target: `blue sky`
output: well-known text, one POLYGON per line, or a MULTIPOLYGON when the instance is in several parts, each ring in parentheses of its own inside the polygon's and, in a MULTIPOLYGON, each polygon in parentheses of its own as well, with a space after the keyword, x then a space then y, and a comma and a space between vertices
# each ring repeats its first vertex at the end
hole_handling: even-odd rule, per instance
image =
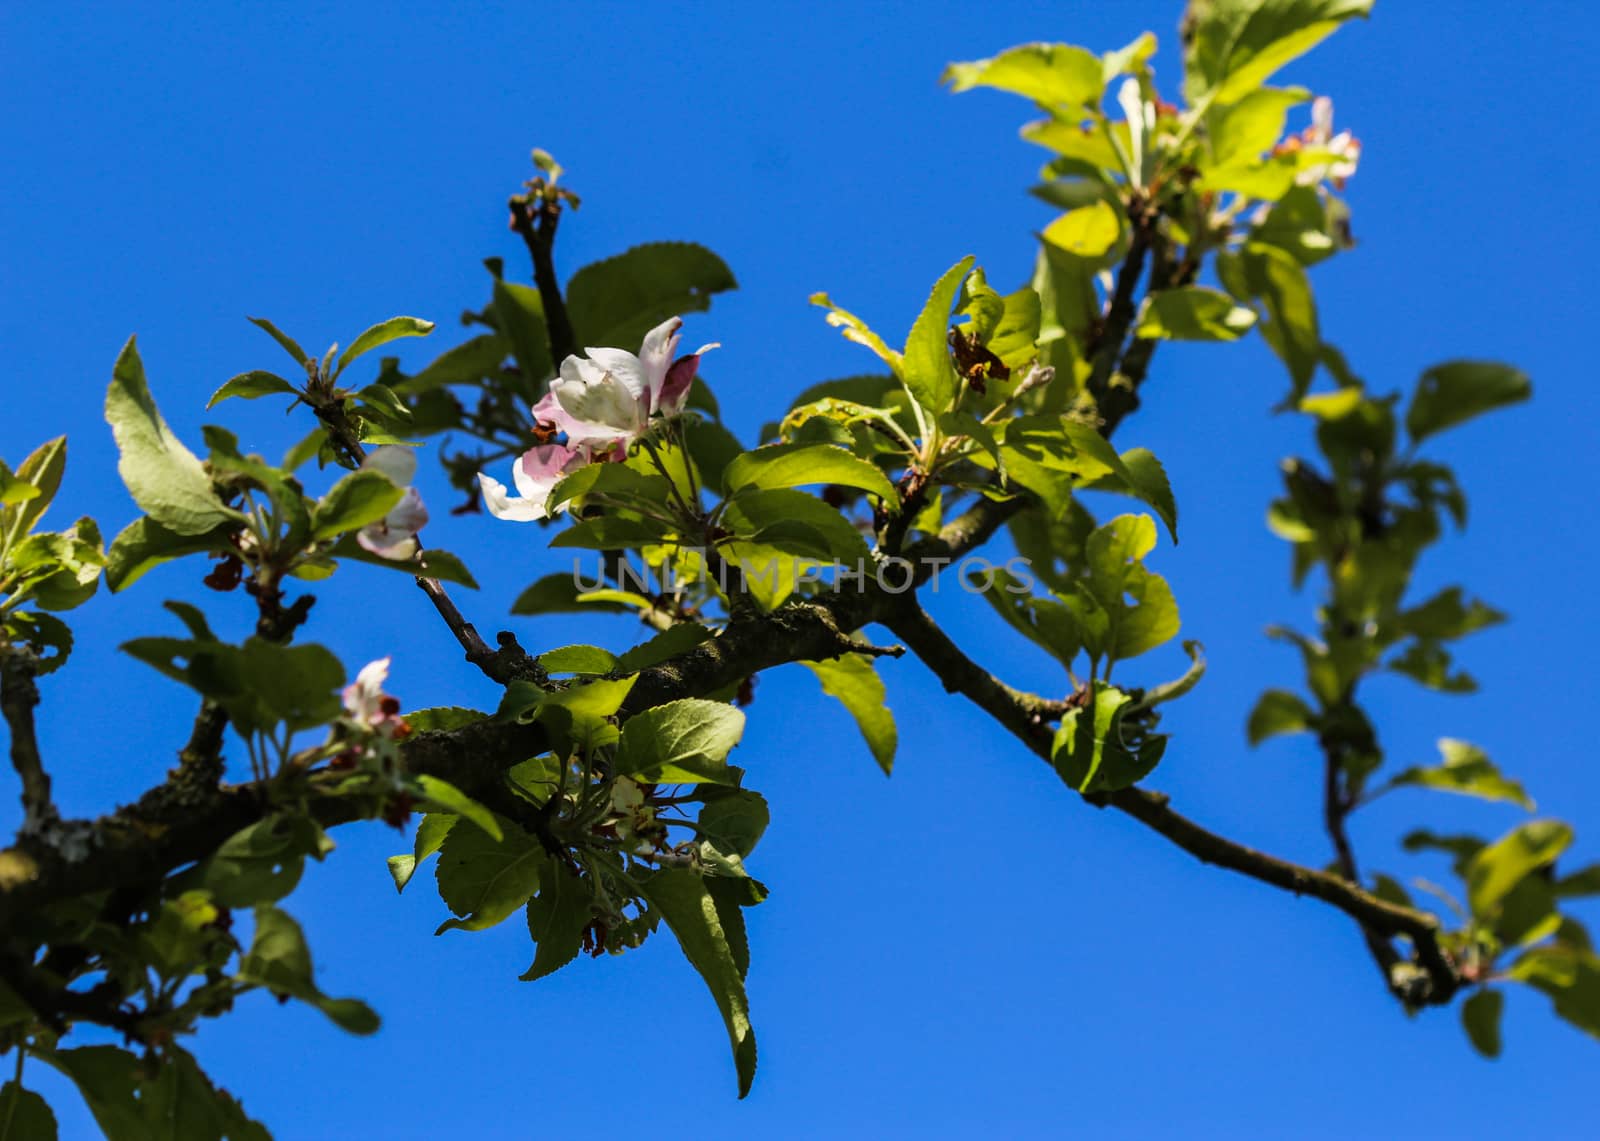
MULTIPOLYGON (((1047 209, 1024 195, 1041 156, 1015 137, 1028 106, 993 92, 950 97, 936 84, 942 65, 1039 38, 1110 49, 1153 27, 1161 83, 1175 85, 1177 3, 1044 5, 747 5, 17 5, 0 18, 0 145, 9 157, 0 248, 0 454, 13 462, 49 435, 72 437, 61 517, 90 511, 112 532, 133 516, 98 409, 117 348, 134 331, 167 417, 196 442, 205 395, 233 373, 282 363, 245 314, 262 314, 319 346, 398 312, 441 322, 420 360, 461 336, 453 318, 486 298, 483 256, 523 266, 502 209, 538 144, 562 160, 585 205, 562 229, 563 271, 647 239, 696 239, 725 256, 742 288, 690 322, 689 340, 725 343, 704 371, 745 439, 802 385, 870 367, 804 300, 820 288, 885 331, 904 331, 937 274, 969 252, 1007 287, 1025 277, 1047 209)), ((1382 989, 1351 925, 1335 912, 1197 864, 1129 820, 1094 812, 909 661, 886 668, 903 741, 894 779, 880 776, 846 718, 797 666, 763 678, 738 760, 776 808, 754 866, 774 893, 751 917, 751 996, 763 1061, 752 1096, 740 1104, 716 1010, 669 942, 520 984, 530 948, 517 920, 482 935, 431 935, 444 910, 423 882, 396 898, 382 860, 410 843, 381 825, 338 833, 339 849, 287 903, 307 927, 325 990, 366 997, 387 1019, 376 1038, 349 1040, 311 1011, 258 998, 198 1037, 200 1059, 283 1139, 570 1136, 633 1126, 668 1135, 960 1137, 992 1132, 1130 1137, 1572 1134, 1589 1117, 1597 1045, 1552 1018, 1538 995, 1512 994, 1499 1063, 1472 1055, 1451 1011, 1405 1019, 1382 989)), ((1600 859, 1600 776, 1592 762, 1596 414, 1588 315, 1600 245, 1592 220, 1595 17, 1583 5, 1387 5, 1291 68, 1288 77, 1329 95, 1366 147, 1349 194, 1359 248, 1315 272, 1324 332, 1377 388, 1409 387, 1421 367, 1453 355, 1509 359, 1534 377, 1535 401, 1438 441, 1472 495, 1471 528, 1425 562, 1419 590, 1460 581, 1515 619, 1463 645, 1480 696, 1437 698, 1399 681, 1371 686, 1371 704, 1393 763, 1429 761, 1439 735, 1471 739, 1524 780, 1544 811, 1576 820, 1578 859, 1600 859)), ((1153 782, 1204 823, 1278 853, 1320 865, 1317 767, 1305 742, 1246 748, 1243 719, 1262 687, 1296 683, 1295 659, 1260 635, 1269 622, 1308 622, 1313 599, 1288 592, 1286 551, 1261 523, 1282 456, 1306 452, 1306 426, 1268 413, 1286 380, 1263 345, 1162 350, 1141 412, 1118 437, 1157 451, 1179 492, 1183 544, 1154 554, 1212 662, 1206 682, 1167 717, 1176 738, 1153 782)), ((64 810, 92 814, 161 779, 192 714, 190 695, 118 655, 121 640, 166 629, 161 599, 198 597, 221 627, 244 633, 243 598, 204 593, 198 565, 179 564, 77 612, 74 667, 47 680, 40 729, 64 810)), ((393 689, 413 704, 495 701, 405 580, 347 569, 326 585, 311 630, 350 666, 393 653, 393 689)), ((466 556, 484 588, 461 602, 491 626, 521 586, 559 565, 536 531, 437 511, 429 538, 466 556)), ((1394 844, 1408 827, 1506 829, 1515 811, 1420 794, 1388 797, 1353 825, 1363 863, 1403 876, 1446 874, 1394 844)), ((1016 685, 1052 685, 1046 662, 947 594, 938 610, 1016 685)), ((515 619, 525 645, 628 644, 627 625, 515 619)), ((305 428, 262 405, 215 413, 270 455, 305 428)), ((54 1098, 67 1138, 93 1135, 87 1114, 70 1093, 54 1098)), ((1179 672, 1175 649, 1140 663, 1141 681, 1179 672)))

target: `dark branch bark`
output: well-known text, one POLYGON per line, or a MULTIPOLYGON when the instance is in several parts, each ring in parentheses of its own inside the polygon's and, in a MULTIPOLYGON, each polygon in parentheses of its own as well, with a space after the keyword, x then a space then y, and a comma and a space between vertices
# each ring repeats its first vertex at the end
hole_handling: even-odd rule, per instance
MULTIPOLYGON (((535 281, 542 303, 552 359, 557 365, 578 350, 576 340, 560 287, 553 259, 554 243, 562 212, 562 203, 542 197, 530 202, 531 195, 511 198, 512 229, 522 237, 530 255, 535 281)), ((540 378, 525 378, 532 381, 540 378)))
POLYGON ((34 832, 57 816, 51 796, 51 783, 43 763, 36 736, 33 712, 40 701, 35 677, 36 661, 31 651, 19 646, 0 647, 0 710, 9 728, 11 760, 22 784, 21 798, 25 813, 24 831, 34 832))

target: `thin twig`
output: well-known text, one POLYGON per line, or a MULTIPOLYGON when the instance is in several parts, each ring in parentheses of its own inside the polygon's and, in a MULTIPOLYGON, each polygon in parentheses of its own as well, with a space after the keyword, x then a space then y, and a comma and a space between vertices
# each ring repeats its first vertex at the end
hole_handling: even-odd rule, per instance
POLYGON ((552 360, 559 363, 577 351, 576 340, 560 287, 553 259, 553 247, 562 212, 561 201, 542 196, 535 207, 526 196, 515 196, 509 202, 512 219, 512 229, 522 237, 530 255, 535 281, 542 303, 552 360))

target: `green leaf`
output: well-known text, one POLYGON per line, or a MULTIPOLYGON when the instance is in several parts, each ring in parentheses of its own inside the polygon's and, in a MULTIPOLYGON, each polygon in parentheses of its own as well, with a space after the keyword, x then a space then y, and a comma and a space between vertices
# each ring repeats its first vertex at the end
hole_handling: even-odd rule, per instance
POLYGON ((388 476, 377 470, 359 470, 343 475, 315 505, 311 514, 311 537, 319 542, 383 519, 404 497, 404 490, 395 484, 388 476))
POLYGON ((517 391, 530 400, 537 391, 536 384, 554 372, 543 305, 539 292, 531 287, 496 279, 493 288, 493 311, 497 325, 509 342, 520 373, 517 391))
POLYGON ((1483 751, 1465 741, 1445 738, 1438 742, 1444 761, 1442 765, 1430 768, 1412 767, 1393 777, 1387 784, 1397 787, 1412 786, 1455 792, 1488 800, 1514 803, 1530 812, 1536 807, 1520 783, 1503 775, 1483 751))
POLYGON ((1254 91, 1281 67, 1310 50, 1352 17, 1368 15, 1373 0, 1191 0, 1184 24, 1186 52, 1184 90, 1191 105, 1207 99, 1217 107, 1233 103, 1254 91))
MULTIPOLYGON (((1072 609, 1057 599, 1029 596, 1030 587, 1005 570, 996 568, 987 578, 983 592, 985 599, 1008 624, 1052 655, 1062 666, 1070 669, 1073 660, 1084 647, 1084 633, 1072 609)), ((972 582, 982 582, 983 578, 974 572, 972 582)))
MULTIPOLYGON (((855 315, 836 306, 826 292, 817 292, 807 298, 811 304, 828 310, 826 320, 829 325, 840 329, 845 339, 867 347, 892 368, 897 380, 901 367, 901 354, 887 346, 880 336, 855 315)), ((806 390, 791 406, 797 407, 825 396, 835 396, 867 404, 881 403, 880 399, 858 399, 849 393, 832 391, 834 386, 854 382, 869 384, 877 379, 869 376, 848 378, 844 381, 828 382, 806 390)))
POLYGON ((898 738, 894 717, 886 705, 886 689, 873 664, 860 654, 845 654, 835 660, 802 662, 816 675, 825 693, 839 700, 854 719, 874 758, 887 776, 892 770, 898 738))
MULTIPOLYGON (((152 1141, 161 1135, 152 1130, 136 1098, 141 1076, 141 1061, 131 1053, 111 1045, 99 1045, 59 1051, 35 1050, 34 1054, 72 1080, 108 1141, 152 1141)), ((31 1140, 32 1134, 18 1134, 18 1141, 31 1140)))
POLYGON ((616 347, 634 351, 648 331, 670 317, 708 310, 713 295, 738 288, 736 279, 721 258, 702 245, 683 242, 664 242, 639 245, 617 256, 578 269, 567 287, 567 311, 581 345, 616 347))
POLYGON ((605 675, 618 668, 618 657, 601 648, 589 645, 573 645, 552 650, 539 655, 538 660, 547 672, 554 674, 572 674, 605 675))
POLYGON ((1558 945, 1532 948, 1516 961, 1506 976, 1531 985, 1551 998, 1556 1014, 1593 1037, 1600 1038, 1600 961, 1587 946, 1558 945))
POLYGON ((345 350, 340 356, 333 374, 335 378, 351 363, 367 352, 402 337, 424 336, 432 332, 435 326, 433 322, 407 316, 397 316, 370 327, 360 334, 345 350))
POLYGON ((300 345, 281 331, 268 319, 251 316, 248 320, 269 334, 296 362, 309 371, 313 362, 300 345))
POLYGON ((515 826, 504 825, 499 839, 480 828, 452 827, 442 841, 436 875, 440 897, 458 918, 448 920, 437 929, 436 934, 452 929, 475 931, 495 926, 526 903, 538 888, 550 859, 536 839, 515 826))
POLYGON ((560 864, 553 864, 538 893, 527 903, 526 916, 530 936, 537 945, 532 965, 519 978, 524 981, 533 981, 551 974, 573 960, 581 948, 583 932, 593 917, 592 896, 588 883, 560 864))
POLYGON ((1396 620, 1397 627, 1405 633, 1421 638, 1436 639, 1455 639, 1505 621, 1505 614, 1477 600, 1464 601, 1462 588, 1458 586, 1445 589, 1425 602, 1400 614, 1396 620))
POLYGON ((1080 208, 1073 209, 1054 220, 1040 234, 1041 240, 1050 246, 1091 262, 1109 253, 1122 236, 1124 222, 1122 213, 1110 203, 1102 199, 1080 208))
POLYGON ((1185 286, 1158 292, 1146 297, 1135 330, 1137 337, 1179 340, 1214 341, 1235 341, 1256 322, 1254 311, 1237 305, 1227 294, 1203 286, 1185 286))
POLYGON ((877 495, 887 503, 898 504, 899 498, 887 477, 874 465, 842 449, 825 444, 779 444, 767 446, 742 454, 729 463, 724 475, 724 484, 731 494, 748 488, 767 489, 833 484, 861 489, 877 495))
POLYGON ((56 1119, 47 1102, 38 1094, 22 1087, 14 1080, 8 1080, 0 1090, 0 1141, 55 1141, 58 1135, 56 1119))
POLYGON ((907 390, 918 404, 935 418, 950 409, 956 393, 956 377, 948 346, 948 333, 951 311, 957 293, 973 266, 975 258, 969 255, 945 272, 934 286, 908 337, 901 364, 900 377, 907 390))
POLYGON ((387 864, 398 892, 403 890, 413 876, 417 867, 427 858, 439 850, 449 832, 459 818, 453 814, 430 812, 422 816, 417 826, 412 853, 388 858, 387 864))
POLYGON ((1561 821, 1539 820, 1521 825, 1497 841, 1479 850, 1470 860, 1465 871, 1469 902, 1475 916, 1489 916, 1524 877, 1551 864, 1570 844, 1573 838, 1572 828, 1561 821))
POLYGON ((1500 1026, 1503 1007, 1503 993, 1496 989, 1482 988, 1473 993, 1463 1004, 1461 1010, 1461 1020, 1470 1042, 1481 1055, 1488 1058, 1497 1058, 1501 1051, 1501 1033, 1500 1026))
POLYGON ((1207 130, 1213 169, 1258 163, 1283 137, 1289 108, 1305 102, 1310 94, 1303 88, 1270 88, 1262 87, 1250 93, 1211 117, 1207 130))
POLYGON ((604 551, 627 548, 635 549, 660 543, 667 538, 669 531, 668 525, 655 519, 635 518, 619 515, 603 515, 582 520, 557 534, 548 545, 553 549, 579 548, 604 551))
MULTIPOLYGON (((268 904, 255 907, 255 934, 250 950, 240 961, 238 977, 241 981, 265 987, 276 994, 290 996, 317 1007, 334 1023, 350 1033, 365 1035, 376 1032, 380 1024, 377 1014, 362 1001, 349 998, 337 999, 326 996, 315 986, 310 952, 299 924, 286 913, 268 904)), ((476 829, 462 830, 470 835, 482 835, 476 829)))
POLYGON ((706 838, 712 841, 720 851, 746 858, 751 854, 770 823, 770 811, 766 800, 758 793, 746 789, 721 786, 704 786, 698 791, 704 802, 697 822, 706 838))
POLYGON ((1178 608, 1165 578, 1145 569, 1141 561, 1154 547, 1156 540, 1155 522, 1146 515, 1121 515, 1093 531, 1086 544, 1087 585, 1111 619, 1110 636, 1104 651, 1115 661, 1135 657, 1170 640, 1181 629, 1178 608))
POLYGON ((620 743, 613 765, 614 774, 659 783, 693 784, 702 782, 736 784, 736 772, 728 767, 725 759, 743 734, 745 714, 728 704, 700 699, 682 699, 651 708, 629 718, 622 726, 620 743))
POLYGON ((221 552, 232 549, 230 526, 221 526, 205 534, 183 534, 168 530, 153 518, 141 517, 126 525, 111 542, 106 554, 106 584, 114 593, 134 583, 148 571, 183 555, 195 555, 214 550, 221 552))
POLYGON ((1077 113, 1100 103, 1105 80, 1101 58, 1086 49, 1066 44, 1033 43, 1011 48, 990 59, 949 64, 941 78, 956 93, 983 86, 1017 94, 1049 106, 1060 106, 1077 113))
MULTIPOLYGON (((574 575, 569 572, 558 572, 541 578, 522 591, 512 604, 511 613, 517 615, 576 612, 606 612, 625 613, 631 608, 619 602, 602 600, 587 602, 579 600, 587 592, 574 581, 574 575)), ((642 604, 648 605, 648 600, 639 595, 642 604)))
POLYGON ((1525 374, 1507 365, 1480 361, 1453 361, 1430 368, 1423 373, 1406 415, 1406 429, 1415 442, 1467 421, 1483 413, 1526 400, 1531 396, 1531 383, 1525 374))
POLYGON ((1284 363, 1291 376, 1291 402, 1300 398, 1311 384, 1322 350, 1319 321, 1308 277, 1302 264, 1289 252, 1276 246, 1253 241, 1240 253, 1219 261, 1219 274, 1245 296, 1259 298, 1268 320, 1261 328, 1263 338, 1284 363), (1230 276, 1232 266, 1237 266, 1237 274, 1230 276))
POLYGON ((1100 683, 1092 683, 1087 704, 1071 709, 1063 718, 1053 740, 1052 764, 1068 786, 1079 792, 1114 791, 1134 785, 1156 767, 1164 752, 1167 738, 1156 734, 1140 738, 1125 732, 1125 713, 1131 712, 1132 697, 1117 688, 1100 683))
POLYGON ((404 717, 414 733, 450 731, 485 719, 490 715, 481 711, 459 706, 440 706, 405 712, 404 717))
POLYGON ((414 778, 415 785, 421 795, 425 812, 453 814, 471 821, 497 842, 503 840, 503 832, 497 819, 491 811, 445 780, 422 773, 414 778))
POLYGON ((292 892, 302 876, 306 856, 322 859, 333 843, 310 818, 289 812, 277 812, 233 834, 199 864, 192 874, 192 887, 209 892, 214 902, 220 907, 239 908, 278 901, 292 892))
POLYGON ((742 1099, 750 1090, 756 1067, 756 1041, 750 1021, 744 981, 714 900, 701 877, 688 869, 668 868, 653 874, 643 885, 643 893, 673 931, 686 958, 706 982, 728 1029, 738 1077, 739 1095, 742 1099))
POLYGON ((1248 742, 1254 746, 1271 737, 1311 730, 1316 715, 1298 695, 1284 689, 1269 689, 1262 694, 1249 716, 1247 730, 1248 742))
POLYGON ((680 622, 663 631, 649 640, 621 655, 617 667, 621 672, 634 673, 653 667, 687 652, 713 637, 713 631, 694 622, 680 622))
POLYGON ((734 536, 790 554, 827 562, 835 560, 851 566, 869 559, 869 552, 861 534, 849 520, 820 499, 806 492, 787 488, 747 489, 727 501, 721 525, 734 536))
POLYGON ((271 395, 298 395, 298 389, 289 381, 270 372, 258 370, 254 370, 232 377, 211 396, 206 406, 208 410, 224 400, 236 397, 251 400, 271 395))
POLYGON ((1182 646, 1191 663, 1183 675, 1173 681, 1159 684, 1148 689, 1139 703, 1141 707, 1148 708, 1180 698, 1196 687, 1205 674, 1207 665, 1202 644, 1194 640, 1186 640, 1182 646))
POLYGON ((34 488, 33 494, 13 489, 11 502, 0 502, 0 552, 27 534, 42 517, 54 499, 64 473, 67 455, 67 438, 63 436, 48 441, 37 448, 20 464, 12 477, 10 486, 15 489, 18 484, 34 488))
POLYGON ((134 338, 130 338, 118 358, 104 408, 121 453, 118 470, 134 499, 145 512, 167 529, 182 535, 201 535, 227 523, 243 523, 244 517, 221 502, 201 462, 172 434, 151 397, 134 338))
POLYGON ((1107 456, 1111 448, 1099 433, 1070 421, 1072 439, 1080 451, 1088 451, 1112 467, 1112 474, 1086 485, 1093 490, 1120 491, 1134 496, 1152 507, 1165 524, 1174 544, 1178 543, 1177 528, 1177 505, 1165 468, 1153 453, 1143 448, 1133 448, 1116 458, 1114 464, 1107 456), (1093 448, 1093 440, 1106 444, 1104 453, 1093 448))

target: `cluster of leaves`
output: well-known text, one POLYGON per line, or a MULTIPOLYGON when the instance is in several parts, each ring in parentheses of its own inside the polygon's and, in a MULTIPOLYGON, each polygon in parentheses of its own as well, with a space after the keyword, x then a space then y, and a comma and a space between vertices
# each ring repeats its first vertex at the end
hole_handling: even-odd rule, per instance
MULTIPOLYGON (((260 613, 254 637, 224 642, 196 605, 168 602, 188 635, 134 638, 123 649, 198 695, 201 727, 231 725, 251 756, 259 818, 145 894, 101 893, 45 906, 10 933, 36 968, 0 985, 0 1038, 74 1078, 108 1136, 264 1137, 176 1042, 252 988, 307 1002, 357 1034, 377 1028, 372 1010, 317 988, 304 935, 280 905, 332 846, 323 825, 376 816, 398 825, 420 812, 411 851, 388 861, 398 890, 433 856, 446 931, 483 931, 522 911, 534 946, 529 981, 590 955, 626 953, 665 925, 710 991, 727 1027, 742 1096, 755 1074, 744 911, 767 895, 744 866, 769 821, 767 804, 727 759, 743 733, 747 676, 703 697, 632 707, 641 673, 692 658, 734 625, 815 612, 846 589, 897 596, 938 571, 921 555, 973 514, 998 505, 1019 559, 966 580, 1007 625, 1060 664, 1060 697, 1030 698, 1041 748, 1069 788, 1104 803, 1146 780, 1167 749, 1159 707, 1190 692, 1205 670, 1198 642, 1183 643, 1192 665, 1175 681, 1131 685, 1124 665, 1179 636, 1179 607, 1167 580, 1146 565, 1162 525, 1177 543, 1178 503, 1163 466, 1147 448, 1114 449, 1108 436, 1136 406, 1152 355, 1163 340, 1231 342, 1257 328, 1289 372, 1283 407, 1313 419, 1321 462, 1291 461, 1269 523, 1292 544, 1296 583, 1320 567, 1329 587, 1315 636, 1280 631, 1303 652, 1309 696, 1271 690, 1250 717, 1250 739, 1313 731, 1328 762, 1337 875, 1359 884, 1342 820, 1377 794, 1414 785, 1532 805, 1473 745, 1446 739, 1443 762, 1371 782, 1383 762, 1374 727, 1355 700, 1359 681, 1385 669, 1452 693, 1472 689, 1446 646, 1502 617, 1455 587, 1417 604, 1407 596, 1416 559, 1466 507, 1453 473, 1416 453, 1431 435, 1527 395, 1527 379, 1502 365, 1455 361, 1427 372, 1399 424, 1395 398, 1374 396, 1322 336, 1306 270, 1349 245, 1348 209, 1337 193, 1358 152, 1319 125, 1287 134, 1288 117, 1311 93, 1265 82, 1370 3, 1365 0, 1212 0, 1190 6, 1180 106, 1156 89, 1151 34, 1104 56, 1066 44, 1029 44, 945 72, 953 90, 990 87, 1029 98, 1043 116, 1021 132, 1051 153, 1033 193, 1059 213, 1042 227, 1031 280, 1001 293, 969 256, 940 276, 899 348, 823 293, 812 298, 831 326, 875 355, 878 371, 811 386, 747 449, 722 421, 709 387, 697 378, 682 414, 655 416, 623 446, 578 453, 542 501, 552 549, 598 552, 593 582, 554 572, 523 589, 511 613, 632 613, 652 632, 626 652, 571 645, 494 670, 474 657, 503 691, 495 712, 431 707, 402 716, 374 662, 339 696, 347 671, 325 646, 291 642, 310 605, 284 592, 355 561, 470 588, 473 578, 452 554, 413 543, 404 558, 369 541, 414 493, 365 450, 465 439, 439 456, 474 510, 479 472, 551 444, 559 430, 534 413, 569 352, 631 345, 736 284, 719 257, 693 243, 643 244, 556 282, 549 249, 557 219, 578 202, 548 154, 510 212, 534 259, 534 284, 517 283, 491 258, 489 303, 462 316, 473 335, 412 374, 384 357, 371 384, 341 384, 362 355, 433 325, 398 316, 315 359, 269 321, 256 319, 303 371, 303 381, 256 369, 227 381, 209 403, 278 396, 309 407, 317 426, 276 465, 209 425, 204 460, 179 441, 157 409, 132 340, 117 360, 106 406, 128 488, 143 513, 104 550, 91 520, 51 535, 33 531, 60 482, 66 444, 55 440, 0 477, 0 653, 28 653, 33 676, 61 664, 71 636, 57 617, 107 582, 120 592, 157 565, 197 554, 219 560, 205 582, 223 592, 244 585, 260 613), (521 725, 544 746, 471 793, 407 765, 405 740, 521 725), (146 1048, 60 1046, 73 1018, 42 1020, 30 987, 44 986, 146 1048), (1097 520, 1086 493, 1114 494, 1149 511, 1097 520), (347 470, 314 497, 299 478, 312 459, 347 470), (249 940, 234 933, 235 911, 253 915, 249 940)), ((1556 875, 1569 827, 1536 820, 1496 841, 1416 832, 1406 846, 1449 851, 1466 886, 1461 925, 1444 942, 1461 982, 1478 986, 1463 1010, 1474 1043, 1497 1049, 1498 982, 1523 981, 1550 993, 1561 1015, 1600 1033, 1600 961, 1561 901, 1600 890, 1596 868, 1556 875)), ((839 628, 832 655, 804 662, 855 720, 876 764, 890 771, 898 741, 873 647, 839 628)), ((0 1116, 49 1137, 48 1107, 14 1081, 0 1092, 0 1116)), ((1426 1002, 1421 967, 1398 957, 1388 966, 1398 994, 1426 1002)), ((1378 876, 1374 896, 1412 907, 1393 878, 1378 876)))
MULTIPOLYGON (((1535 809, 1530 796, 1477 746, 1450 737, 1439 740, 1440 764, 1408 767, 1377 783, 1384 761, 1376 729, 1357 697, 1362 681, 1381 672, 1401 675, 1439 693, 1474 693, 1476 681, 1453 666, 1449 643, 1504 620, 1503 614, 1452 585, 1421 601, 1410 601, 1409 588, 1417 559, 1450 525, 1464 526, 1467 504, 1451 468, 1417 454, 1433 435, 1529 396, 1528 378, 1506 365, 1456 360, 1424 372, 1401 419, 1395 396, 1375 397, 1356 379, 1335 391, 1298 398, 1298 409, 1315 419, 1321 463, 1291 459, 1284 464, 1285 493, 1269 510, 1269 525, 1292 545, 1295 582, 1320 569, 1327 585, 1314 636, 1278 627, 1271 634, 1297 646, 1302 656, 1309 699, 1281 688, 1264 692, 1248 719, 1252 743, 1282 734, 1313 732, 1329 767, 1332 809, 1341 817, 1398 788, 1435 789, 1535 809)), ((1571 827, 1557 820, 1536 820, 1515 826, 1497 840, 1416 830, 1402 841, 1408 851, 1444 851, 1465 888, 1458 897, 1422 879, 1419 886, 1443 900, 1460 925, 1446 937, 1464 982, 1476 988, 1461 1009, 1470 1040, 1485 1054, 1499 1053, 1500 982, 1526 982, 1550 996, 1558 1015, 1600 1036, 1600 961, 1581 922, 1560 910, 1564 900, 1600 893, 1600 869, 1558 872, 1555 863, 1574 839, 1571 827)), ((1380 895, 1411 906, 1410 896, 1395 878, 1379 874, 1374 881, 1380 895)), ((1409 966, 1397 965, 1402 986, 1409 966)))

